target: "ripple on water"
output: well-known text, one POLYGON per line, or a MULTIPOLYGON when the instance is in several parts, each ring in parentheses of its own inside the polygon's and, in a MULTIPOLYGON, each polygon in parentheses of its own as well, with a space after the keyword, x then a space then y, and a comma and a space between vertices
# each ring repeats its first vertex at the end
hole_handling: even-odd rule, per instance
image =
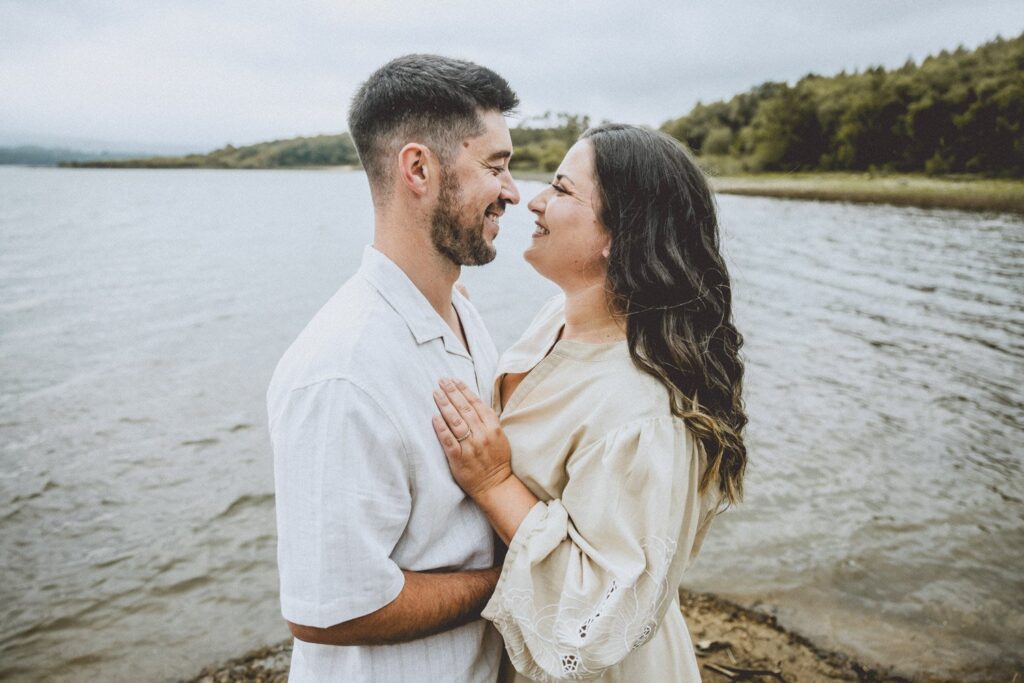
MULTIPOLYGON (((0 677, 59 680, 181 678, 208 663, 287 636, 278 613, 272 484, 263 402, 270 371, 290 341, 357 264, 373 220, 363 177, 355 173, 81 172, 0 168, 0 209, 8 217, 0 241, 0 430, 0 555, 7 564, 0 586, 0 677)), ((717 520, 687 583, 773 608, 785 623, 831 645, 912 669, 954 670, 1017 661, 1024 630, 1019 548, 1024 547, 1020 424, 1024 367, 1024 223, 1013 217, 720 196, 723 243, 734 281, 736 318, 746 342, 750 461, 746 502, 717 520)), ((498 260, 486 269, 466 269, 465 279, 500 348, 509 346, 553 289, 518 258, 531 234, 528 211, 507 213, 498 260)))

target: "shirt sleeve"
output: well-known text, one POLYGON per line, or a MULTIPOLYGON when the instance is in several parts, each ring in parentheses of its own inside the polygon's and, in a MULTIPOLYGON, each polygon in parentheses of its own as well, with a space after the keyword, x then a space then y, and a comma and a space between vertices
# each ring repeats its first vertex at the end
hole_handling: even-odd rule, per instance
POLYGON ((512 663, 521 674, 536 680, 592 678, 619 662, 652 637, 672 600, 690 558, 704 509, 698 491, 701 453, 681 418, 650 418, 618 428, 599 442, 583 447, 571 456, 567 464, 568 480, 561 499, 537 503, 521 524, 510 543, 496 591, 482 614, 501 631, 512 663))
POLYGON ((307 626, 324 628, 373 612, 395 599, 404 585, 404 577, 391 555, 407 524, 411 508, 411 484, 407 454, 399 433, 387 412, 367 392, 346 379, 329 379, 290 392, 271 432, 274 460, 281 607, 285 620, 307 626))

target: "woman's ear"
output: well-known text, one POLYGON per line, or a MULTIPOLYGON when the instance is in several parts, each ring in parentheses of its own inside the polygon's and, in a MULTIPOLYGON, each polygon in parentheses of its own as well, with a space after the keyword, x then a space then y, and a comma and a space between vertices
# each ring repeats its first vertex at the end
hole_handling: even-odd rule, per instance
POLYGON ((421 196, 427 194, 429 189, 430 175, 429 162, 432 156, 429 148, 417 143, 408 143, 398 152, 399 174, 404 185, 415 194, 421 196))

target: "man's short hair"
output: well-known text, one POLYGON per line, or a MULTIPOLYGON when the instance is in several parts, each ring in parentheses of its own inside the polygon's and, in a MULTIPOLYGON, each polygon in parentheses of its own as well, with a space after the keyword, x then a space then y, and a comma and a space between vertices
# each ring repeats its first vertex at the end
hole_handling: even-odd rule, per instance
POLYGON ((471 62, 434 55, 411 54, 390 61, 370 76, 353 98, 349 112, 349 129, 377 200, 389 195, 391 180, 388 167, 397 152, 408 142, 420 142, 428 146, 446 166, 454 157, 462 141, 485 132, 480 112, 496 111, 506 115, 518 105, 518 98, 507 82, 493 71, 471 62))

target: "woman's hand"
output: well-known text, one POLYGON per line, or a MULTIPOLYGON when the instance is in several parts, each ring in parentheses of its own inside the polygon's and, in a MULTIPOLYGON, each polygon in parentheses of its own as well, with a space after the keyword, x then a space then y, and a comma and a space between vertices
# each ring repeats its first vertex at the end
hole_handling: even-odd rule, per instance
POLYGON ((432 417, 435 432, 444 450, 455 480, 468 495, 477 500, 513 476, 510 464, 510 446, 494 411, 486 405, 460 380, 442 379, 433 395, 441 414, 432 417))

